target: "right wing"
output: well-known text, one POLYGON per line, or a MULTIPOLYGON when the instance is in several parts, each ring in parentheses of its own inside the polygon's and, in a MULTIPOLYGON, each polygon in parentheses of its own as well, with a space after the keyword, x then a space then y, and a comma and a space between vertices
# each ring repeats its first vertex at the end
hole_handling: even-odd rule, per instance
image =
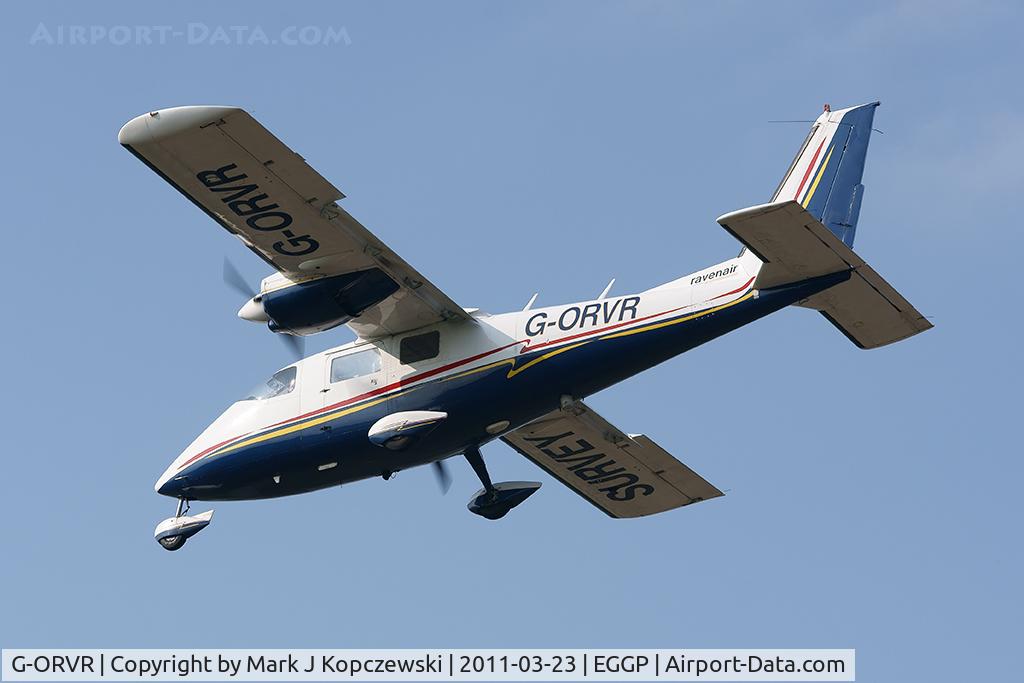
MULTIPOLYGON (((400 333, 445 320, 471 319, 469 315, 336 203, 344 195, 245 111, 235 107, 196 106, 165 109, 140 116, 126 123, 118 135, 121 144, 290 281, 296 282, 363 271, 381 271, 396 284, 381 288, 382 298, 348 323, 362 338, 400 333)), ((370 277, 374 281, 387 283, 386 278, 370 277)))
POLYGON ((556 410, 525 426, 504 435, 502 440, 610 516, 616 518, 629 518, 654 514, 724 495, 721 491, 672 456, 646 436, 624 434, 583 403, 575 402, 565 410, 556 410))

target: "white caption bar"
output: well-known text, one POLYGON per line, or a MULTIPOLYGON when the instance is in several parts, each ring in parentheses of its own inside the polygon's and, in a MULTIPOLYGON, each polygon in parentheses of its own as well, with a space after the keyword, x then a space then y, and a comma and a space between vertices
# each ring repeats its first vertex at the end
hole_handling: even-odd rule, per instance
POLYGON ((855 681, 855 649, 690 649, 586 650, 582 649, 420 650, 401 649, 379 650, 298 650, 73 649, 3 649, 2 654, 2 679, 8 681, 472 681, 855 681))

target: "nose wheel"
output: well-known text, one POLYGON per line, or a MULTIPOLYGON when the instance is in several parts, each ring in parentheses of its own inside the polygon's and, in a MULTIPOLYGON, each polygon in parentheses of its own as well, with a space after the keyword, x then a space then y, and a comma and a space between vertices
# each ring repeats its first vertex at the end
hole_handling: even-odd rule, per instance
POLYGON ((479 490, 470 501, 467 507, 471 512, 487 519, 494 520, 500 519, 538 490, 542 484, 538 482, 531 482, 519 481, 493 484, 478 448, 474 446, 466 450, 464 454, 483 485, 483 489, 479 490))
POLYGON ((178 502, 175 516, 167 519, 158 524, 154 533, 155 539, 165 550, 172 551, 180 549, 188 539, 209 525, 213 515, 212 510, 193 516, 186 515, 189 510, 189 503, 187 499, 181 498, 178 502))
POLYGON ((169 551, 173 551, 177 550, 183 546, 187 539, 181 535, 176 535, 158 539, 158 543, 165 549, 169 551))

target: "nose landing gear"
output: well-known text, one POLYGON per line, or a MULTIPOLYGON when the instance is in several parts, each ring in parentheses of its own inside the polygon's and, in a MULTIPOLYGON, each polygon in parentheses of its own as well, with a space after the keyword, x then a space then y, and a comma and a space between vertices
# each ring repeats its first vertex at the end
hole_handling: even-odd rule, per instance
POLYGON ((492 484, 484 462, 477 447, 473 447, 466 450, 464 454, 466 458, 483 484, 484 488, 478 491, 470 501, 467 507, 473 513, 491 520, 496 520, 502 518, 512 509, 520 504, 540 488, 541 483, 521 481, 492 484))
POLYGON ((175 516, 167 519, 157 525, 154 535, 158 543, 165 549, 169 551, 176 551, 185 544, 186 540, 200 531, 210 524, 214 511, 212 510, 193 516, 183 515, 189 511, 189 501, 183 498, 178 500, 178 503, 175 516))

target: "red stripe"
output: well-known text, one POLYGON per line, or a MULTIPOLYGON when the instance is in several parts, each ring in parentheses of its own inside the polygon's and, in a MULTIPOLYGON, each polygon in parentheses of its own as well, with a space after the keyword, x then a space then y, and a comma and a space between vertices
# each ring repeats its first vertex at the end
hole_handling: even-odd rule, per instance
POLYGON ((366 399, 394 389, 402 387, 480 359, 514 346, 522 342, 517 341, 512 343, 427 371, 405 378, 391 384, 365 393, 360 395, 290 419, 269 426, 273 427, 322 413, 366 399))
MULTIPOLYGON (((687 307, 683 306, 629 321, 622 322, 531 346, 529 344, 530 340, 518 341, 406 378, 385 386, 319 409, 266 426, 256 431, 262 431, 317 415, 373 397, 394 389, 403 387, 480 359, 520 344, 525 344, 521 353, 622 327, 679 311, 687 307)), ((250 431, 217 444, 193 456, 179 467, 179 471, 201 457, 238 439, 249 436, 255 432, 250 431)), ((721 295, 716 296, 712 300, 740 292, 748 287, 754 281, 753 276, 741 287, 721 295)))
MULTIPOLYGON (((408 377, 391 384, 322 408, 266 426, 256 431, 262 431, 317 415, 373 397, 385 392, 411 384, 421 380, 472 362, 522 343, 518 341, 430 370, 408 377)), ((246 437, 255 433, 251 431, 242 435, 236 436, 211 447, 195 455, 180 466, 179 471, 201 457, 238 439, 246 437)))
POLYGON ((825 140, 822 139, 807 168, 795 195, 793 200, 798 200, 801 192, 814 166, 825 140))
POLYGON ((713 300, 734 294, 744 290, 753 282, 755 278, 751 277, 747 282, 740 287, 731 291, 717 296, 710 299, 713 300))
MULTIPOLYGON (((195 455, 189 459, 178 468, 179 471, 201 457, 231 442, 240 437, 236 436, 228 439, 227 440, 210 447, 203 451, 195 455)), ((244 436, 252 432, 250 432, 243 435, 244 436)))
MULTIPOLYGON (((640 322, 679 311, 687 307, 679 307, 633 320, 619 323, 601 328, 580 333, 535 345, 531 345, 528 340, 520 352, 520 354, 531 351, 551 345, 568 341, 618 328, 627 325, 640 322)), ((713 297, 712 300, 740 292, 745 289, 753 282, 754 278, 752 277, 744 284, 738 288, 729 292, 713 297)))

